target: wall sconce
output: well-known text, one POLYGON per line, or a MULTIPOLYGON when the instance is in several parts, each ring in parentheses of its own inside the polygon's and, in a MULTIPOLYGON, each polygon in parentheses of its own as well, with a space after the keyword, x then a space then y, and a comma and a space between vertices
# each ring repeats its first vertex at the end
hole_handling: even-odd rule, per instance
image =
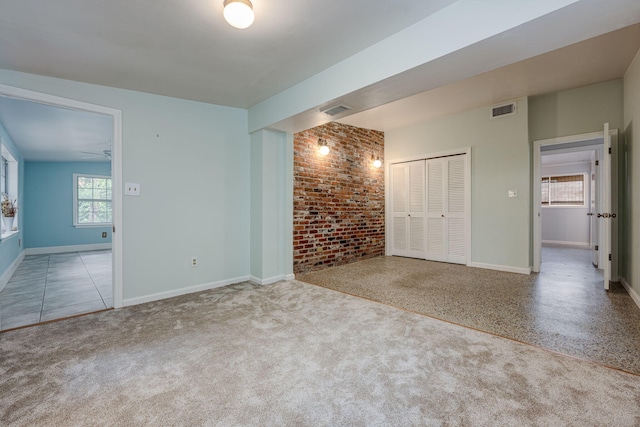
POLYGON ((374 159, 374 156, 372 155, 371 159, 375 168, 379 168, 382 166, 382 162, 378 157, 374 159))
POLYGON ((320 139, 318 140, 319 150, 320 154, 324 156, 328 154, 330 150, 328 146, 326 141, 324 139, 320 139))
POLYGON ((244 29, 250 27, 254 20, 253 6, 250 0, 225 0, 223 4, 224 10, 223 14, 226 21, 232 26, 239 29, 244 29))

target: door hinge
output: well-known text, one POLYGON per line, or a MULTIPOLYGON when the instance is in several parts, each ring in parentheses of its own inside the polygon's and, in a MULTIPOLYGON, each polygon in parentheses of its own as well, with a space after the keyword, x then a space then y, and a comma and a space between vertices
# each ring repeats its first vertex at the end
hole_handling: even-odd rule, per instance
POLYGON ((608 259, 610 261, 612 261, 612 254, 609 254, 608 259))
POLYGON ((599 246, 597 245, 595 245, 595 251, 598 251, 599 250, 599 246))
POLYGON ((612 150, 610 146, 608 149, 608 153, 611 154, 612 152, 612 150))
POLYGON ((595 162, 595 166, 599 166, 599 160, 596 160, 595 162))
POLYGON ((116 233, 115 232, 115 225, 113 225, 112 228, 112 232, 116 233))

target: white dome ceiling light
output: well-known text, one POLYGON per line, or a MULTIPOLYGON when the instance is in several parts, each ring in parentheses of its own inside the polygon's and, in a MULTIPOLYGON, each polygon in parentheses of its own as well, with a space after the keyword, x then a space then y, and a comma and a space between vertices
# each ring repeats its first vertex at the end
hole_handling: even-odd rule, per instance
POLYGON ((252 25, 254 19, 253 6, 250 0, 225 0, 223 4, 224 8, 224 12, 223 12, 225 20, 232 26, 239 29, 245 29, 252 25))

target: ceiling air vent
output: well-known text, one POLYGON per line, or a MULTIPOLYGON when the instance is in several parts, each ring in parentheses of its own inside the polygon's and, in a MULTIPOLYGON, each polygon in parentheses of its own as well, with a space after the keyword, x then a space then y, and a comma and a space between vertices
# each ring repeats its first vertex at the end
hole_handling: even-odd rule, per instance
POLYGON ((509 103, 511 104, 499 105, 501 106, 492 107, 491 112, 491 118, 494 118, 508 115, 512 115, 516 113, 516 103, 509 103))
POLYGON ((322 112, 328 115, 333 116, 337 115, 343 112, 349 110, 353 110, 351 109, 353 108, 343 104, 340 104, 328 107, 327 107, 320 110, 322 112))

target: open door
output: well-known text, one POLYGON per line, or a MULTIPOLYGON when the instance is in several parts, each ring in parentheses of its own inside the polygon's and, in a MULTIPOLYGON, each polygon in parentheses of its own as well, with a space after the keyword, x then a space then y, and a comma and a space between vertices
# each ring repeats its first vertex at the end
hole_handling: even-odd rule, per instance
POLYGON ((597 214, 597 203, 599 202, 597 192, 597 175, 596 171, 599 164, 598 157, 598 152, 594 149, 591 156, 590 193, 590 208, 588 213, 590 226, 590 245, 592 252, 592 263, 595 268, 598 268, 599 264, 599 249, 597 221, 596 212, 597 214))
POLYGON ((611 245, 612 235, 612 220, 617 214, 611 212, 611 196, 612 181, 611 170, 611 138, 609 132, 609 123, 604 123, 604 146, 602 164, 602 186, 601 191, 602 205, 602 212, 598 212, 597 217, 599 221, 599 226, 602 231, 602 249, 604 254, 602 267, 604 274, 604 290, 610 290, 612 258, 612 249, 611 245))

